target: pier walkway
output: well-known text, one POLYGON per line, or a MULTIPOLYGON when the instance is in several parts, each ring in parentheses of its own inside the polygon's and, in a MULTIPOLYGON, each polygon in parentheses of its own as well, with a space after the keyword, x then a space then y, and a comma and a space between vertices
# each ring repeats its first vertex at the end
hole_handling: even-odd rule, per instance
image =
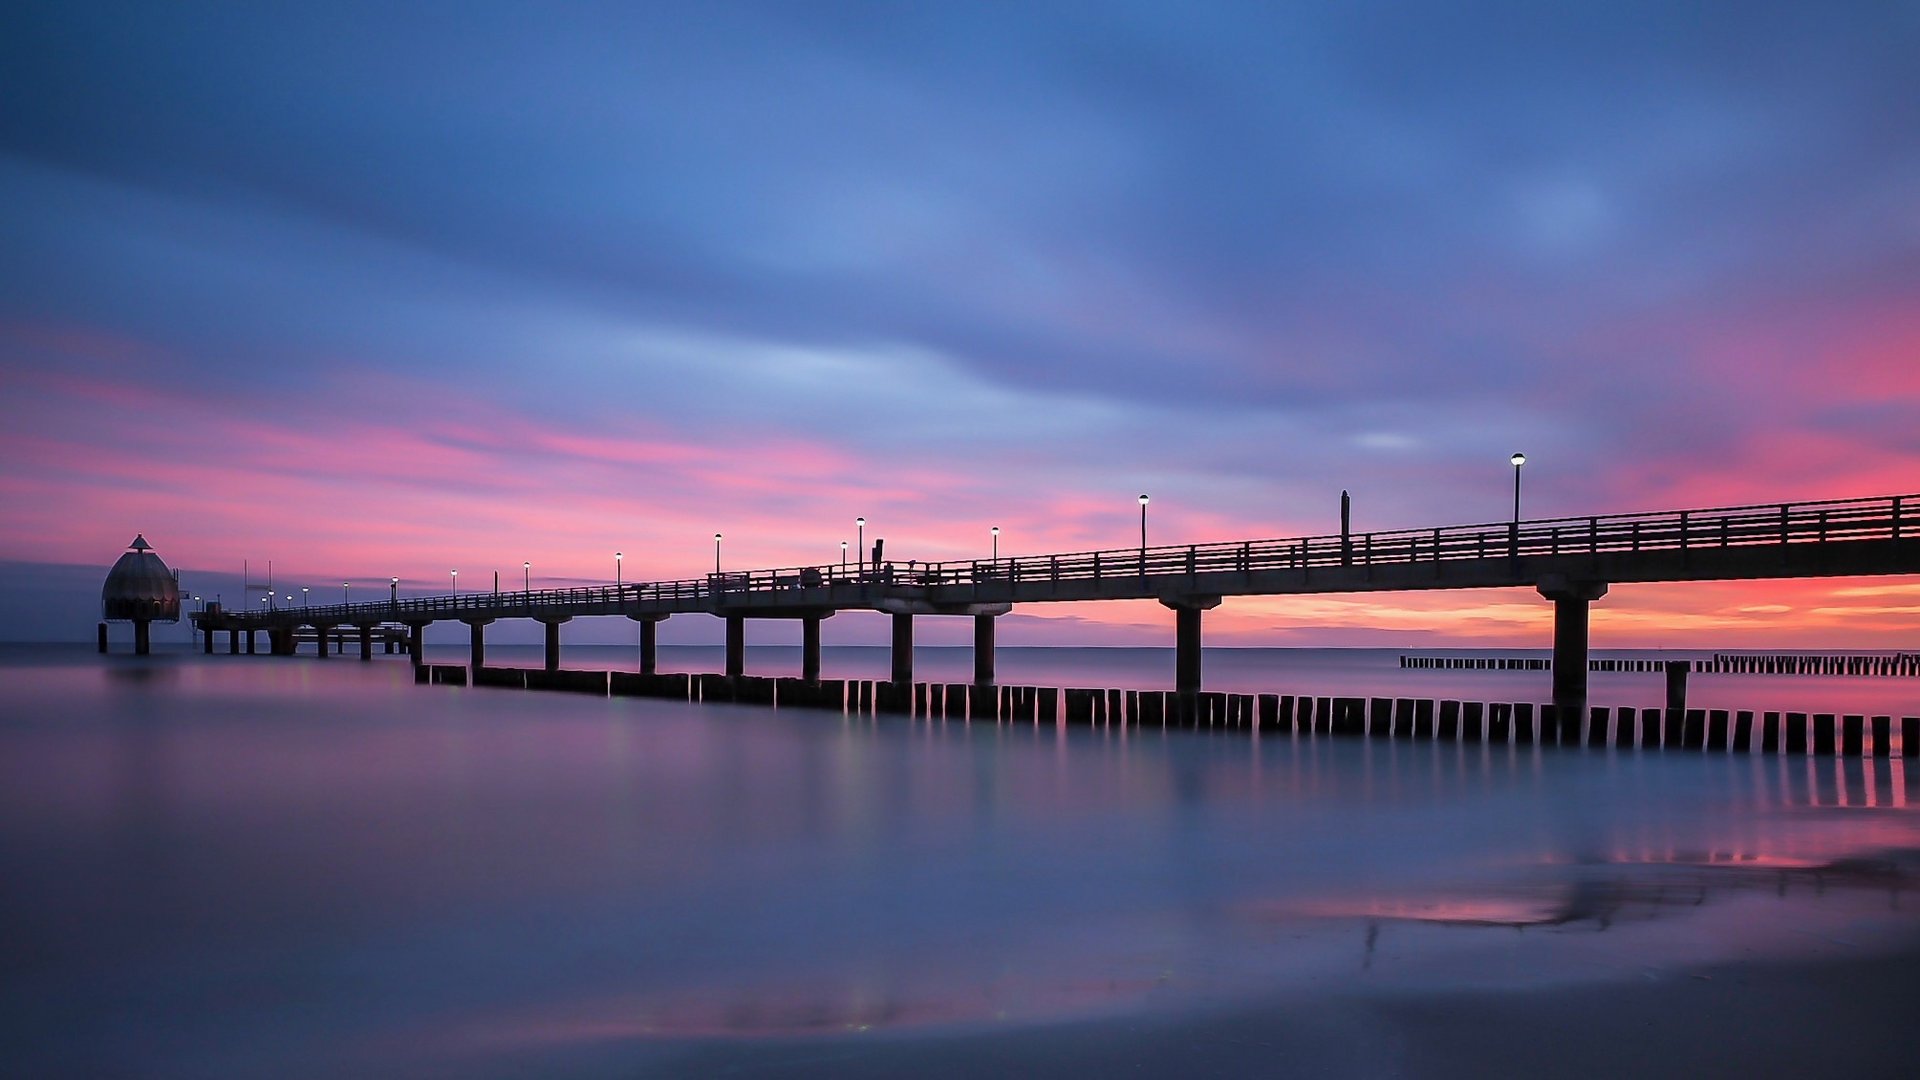
POLYGON ((1019 604, 1152 598, 1175 612, 1178 694, 1201 690, 1201 616, 1228 597, 1527 587, 1554 604, 1554 701, 1567 710, 1585 706, 1589 607, 1614 584, 1920 574, 1920 494, 1881 497, 1569 518, 929 563, 898 561, 854 567, 826 565, 721 572, 691 579, 578 588, 409 597, 296 609, 234 611, 213 607, 192 616, 211 652, 215 632, 226 631, 236 652, 240 635, 266 631, 274 653, 290 654, 299 634, 318 638, 321 656, 337 628, 357 627, 363 659, 382 628, 406 627, 413 662, 420 663, 422 628, 440 620, 469 625, 473 667, 484 667, 484 627, 501 618, 527 618, 546 624, 546 669, 559 669, 559 625, 582 616, 626 617, 640 623, 641 672, 654 673, 657 622, 677 614, 708 614, 726 619, 727 676, 743 675, 746 619, 797 619, 803 622, 803 680, 819 680, 819 623, 841 610, 873 610, 893 615, 893 682, 912 683, 913 619, 926 614, 974 617, 977 685, 993 685, 994 619, 1019 604))

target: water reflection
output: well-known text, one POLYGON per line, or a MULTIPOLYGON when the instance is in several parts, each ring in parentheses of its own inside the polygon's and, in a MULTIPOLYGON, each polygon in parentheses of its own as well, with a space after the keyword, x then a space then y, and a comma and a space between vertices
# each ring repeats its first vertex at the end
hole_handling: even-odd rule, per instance
POLYGON ((1592 980, 1748 955, 1795 956, 1840 936, 1864 949, 1915 929, 1904 900, 1920 829, 1906 802, 1907 762, 1750 755, 1595 753, 1530 747, 1056 728, 412 687, 403 665, 289 664, 218 659, 175 664, 175 680, 131 684, 103 666, 10 667, 10 712, 0 720, 0 966, 0 1004, 26 1072, 275 1075, 296 1046, 313 1073, 464 1071, 508 1053, 534 1054, 533 1075, 565 1048, 1042 1026, 1082 1017, 1164 1014, 1279 993, 1366 995, 1385 985, 1592 980), (276 1034, 254 1057, 234 1048, 261 1030, 276 1034))

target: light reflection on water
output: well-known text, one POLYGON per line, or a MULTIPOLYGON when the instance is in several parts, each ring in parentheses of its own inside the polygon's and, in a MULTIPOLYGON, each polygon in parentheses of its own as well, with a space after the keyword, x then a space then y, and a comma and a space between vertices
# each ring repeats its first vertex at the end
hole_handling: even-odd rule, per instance
POLYGON ((97 660, 0 651, 7 706, 0 736, 0 964, 8 1040, 32 1071, 210 1076, 522 1067, 551 1074, 583 1045, 614 1051, 642 1070, 658 1047, 682 1041, 1044 1025, 1075 1017, 1204 1008, 1274 993, 1366 994, 1406 986, 1519 985, 1633 978, 1739 955, 1807 955, 1886 942, 1915 929, 1903 897, 1919 848, 1903 762, 1716 755, 1557 752, 1532 748, 975 725, 412 685, 405 662, 347 663, 236 657, 97 660))

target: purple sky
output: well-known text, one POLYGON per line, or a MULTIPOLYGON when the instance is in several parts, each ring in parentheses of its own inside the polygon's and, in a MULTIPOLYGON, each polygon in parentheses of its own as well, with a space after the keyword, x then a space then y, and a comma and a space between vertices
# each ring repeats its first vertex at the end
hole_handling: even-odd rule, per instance
MULTIPOLYGON (((20 568, 80 563, 0 605, 5 637, 86 636, 101 572, 137 530, 210 593, 247 558, 298 584, 405 578, 413 592, 534 568, 545 582, 610 579, 616 549, 635 578, 699 574, 719 530, 734 566, 833 561, 861 513, 900 559, 982 556, 996 524, 1007 554, 1130 544, 1138 491, 1151 492, 1157 543, 1329 532, 1347 488, 1361 529, 1499 520, 1508 513, 1510 451, 1527 451, 1529 517, 1920 491, 1920 4, 564 4, 10 4, 0 64, 0 556, 20 568)), ((1596 611, 1595 644, 1913 644, 1920 582, 1619 589, 1596 611)), ((1517 593, 1231 602, 1212 617, 1221 644, 1456 640, 1544 644, 1545 605, 1517 593)), ((1024 611, 1033 641, 1162 643, 1171 629, 1151 605, 1024 611)))

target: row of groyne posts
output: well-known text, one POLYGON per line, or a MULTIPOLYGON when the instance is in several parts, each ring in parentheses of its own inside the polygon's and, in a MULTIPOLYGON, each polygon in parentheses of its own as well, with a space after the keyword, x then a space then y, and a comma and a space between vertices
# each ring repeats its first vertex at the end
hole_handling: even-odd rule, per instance
MULTIPOLYGON (((1875 677, 1920 677, 1920 654, 1717 654, 1709 659, 1674 660, 1633 658, 1609 658, 1588 660, 1588 670, 1592 672, 1638 673, 1671 671, 1676 665, 1693 673, 1875 677)), ((1453 657, 1402 655, 1398 663, 1402 669, 1445 670, 1551 671, 1554 661, 1543 657, 1453 657)))
POLYGON ((1593 707, 1574 710, 1524 703, 1042 687, 737 676, 419 665, 414 674, 421 684, 465 685, 823 710, 849 715, 898 715, 930 720, 1144 729, 1205 729, 1279 735, 1319 735, 1473 743, 1888 758, 1920 755, 1920 717, 1904 717, 1685 708, 1684 664, 1669 666, 1669 705, 1659 708, 1593 707))
MULTIPOLYGON (((259 633, 266 633, 269 654, 281 656, 293 656, 301 644, 313 644, 320 658, 326 658, 330 651, 345 655, 351 642, 357 643, 361 660, 371 660, 376 642, 385 656, 406 651, 418 664, 421 653, 420 631, 424 628, 380 623, 358 623, 350 627, 330 625, 307 627, 226 628, 228 653, 256 655, 259 633)), ((218 631, 211 626, 203 626, 200 631, 203 641, 203 651, 211 656, 215 651, 215 636, 218 631)), ((98 631, 98 652, 108 652, 106 623, 100 623, 98 631)))

